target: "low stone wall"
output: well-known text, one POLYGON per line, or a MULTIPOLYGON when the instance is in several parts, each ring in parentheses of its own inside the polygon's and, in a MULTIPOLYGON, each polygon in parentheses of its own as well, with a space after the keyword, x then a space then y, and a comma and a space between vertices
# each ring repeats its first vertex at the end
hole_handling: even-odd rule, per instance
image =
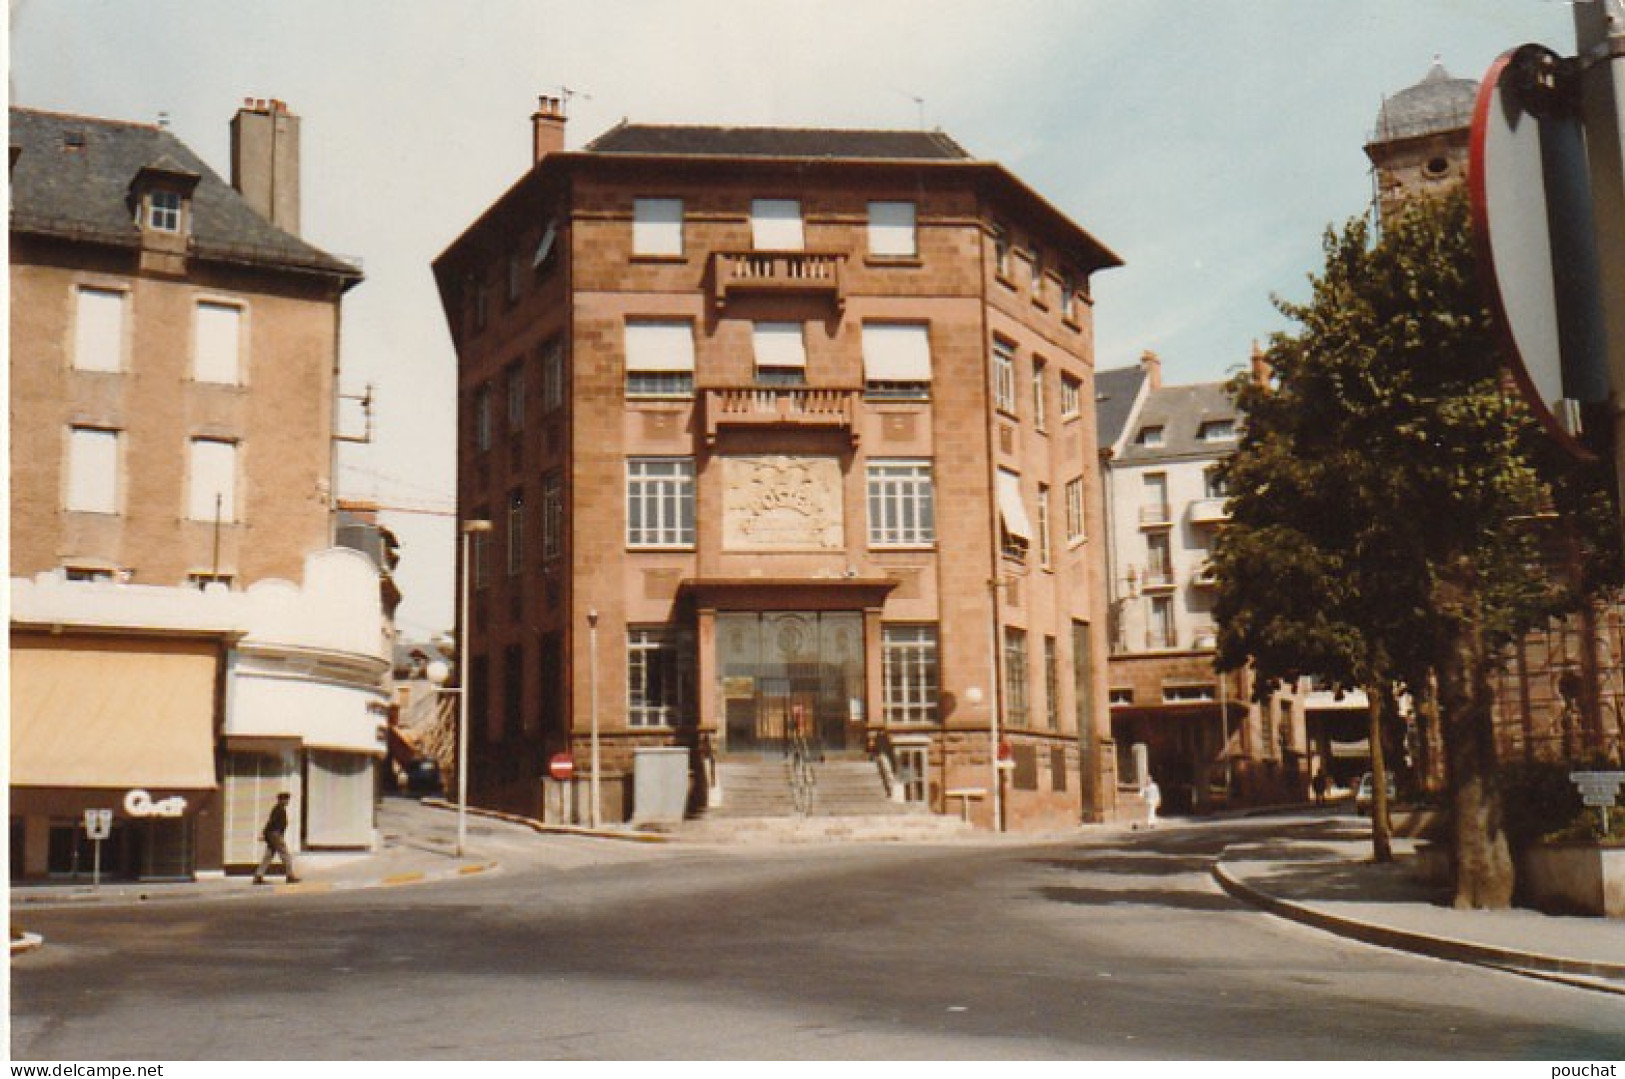
POLYGON ((1595 844, 1537 844, 1525 849, 1519 857, 1519 883, 1524 902, 1536 909, 1553 913, 1600 915, 1625 919, 1625 847, 1600 847, 1595 844))

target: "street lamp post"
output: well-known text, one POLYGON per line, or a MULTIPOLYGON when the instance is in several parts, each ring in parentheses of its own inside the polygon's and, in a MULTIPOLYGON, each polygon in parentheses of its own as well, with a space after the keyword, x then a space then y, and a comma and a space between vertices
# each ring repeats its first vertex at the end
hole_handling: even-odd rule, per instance
POLYGON ((595 608, 586 612, 589 631, 589 685, 590 707, 590 774, 589 789, 591 826, 596 829, 600 826, 600 748, 597 665, 597 628, 599 616, 595 608))
POLYGON ((456 854, 459 858, 464 854, 466 843, 466 828, 469 722, 469 643, 470 631, 469 598, 472 569, 471 555, 473 534, 490 532, 493 527, 491 520, 475 519, 461 522, 461 569, 459 587, 458 653, 457 660, 459 685, 453 690, 443 686, 449 674, 443 662, 431 663, 427 674, 440 693, 456 693, 458 700, 457 797, 457 825, 456 854))

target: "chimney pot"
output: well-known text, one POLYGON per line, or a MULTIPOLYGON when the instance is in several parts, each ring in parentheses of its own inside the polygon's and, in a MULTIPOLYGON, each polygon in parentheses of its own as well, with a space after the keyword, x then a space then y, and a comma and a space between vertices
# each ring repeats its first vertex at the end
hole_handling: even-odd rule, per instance
POLYGON ((538 99, 537 111, 532 115, 533 163, 541 161, 547 154, 563 151, 566 118, 562 109, 560 99, 542 95, 538 99))

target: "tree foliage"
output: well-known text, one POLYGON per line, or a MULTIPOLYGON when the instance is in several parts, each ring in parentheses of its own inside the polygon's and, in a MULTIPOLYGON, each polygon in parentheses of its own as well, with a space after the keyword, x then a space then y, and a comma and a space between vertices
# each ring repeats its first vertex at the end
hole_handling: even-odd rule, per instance
POLYGON ((1263 692, 1308 673, 1342 686, 1384 693, 1395 684, 1419 689, 1436 675, 1449 759, 1458 847, 1458 903, 1500 907, 1510 902, 1512 877, 1494 781, 1489 679, 1505 642, 1617 578, 1616 536, 1604 475, 1559 459, 1521 400, 1509 390, 1473 256, 1465 197, 1415 203, 1376 242, 1362 219, 1324 236, 1325 264, 1306 303, 1276 302, 1298 329, 1274 336, 1265 357, 1273 373, 1268 386, 1240 378, 1234 386, 1247 421, 1239 449, 1226 467, 1232 518, 1214 548, 1221 667, 1253 663, 1263 692), (1588 574, 1578 583, 1550 573, 1539 530, 1530 524, 1556 511, 1585 531, 1588 574))

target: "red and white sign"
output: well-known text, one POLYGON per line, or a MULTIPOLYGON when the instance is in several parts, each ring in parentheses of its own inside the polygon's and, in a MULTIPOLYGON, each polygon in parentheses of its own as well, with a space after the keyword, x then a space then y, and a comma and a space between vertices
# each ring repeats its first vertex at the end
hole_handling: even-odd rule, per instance
POLYGON ((1471 135, 1469 186, 1481 266, 1490 285, 1490 306, 1501 328, 1515 378, 1543 426, 1564 447, 1582 459, 1595 456, 1581 441, 1580 405, 1608 400, 1607 364, 1601 318, 1600 277, 1591 218, 1584 135, 1580 116, 1562 90, 1566 69, 1561 57, 1543 46, 1526 44, 1499 57, 1483 79, 1476 104, 1471 135))
POLYGON ((574 777, 574 764, 572 756, 568 753, 560 752, 549 759, 549 774, 556 780, 568 780, 574 777))

